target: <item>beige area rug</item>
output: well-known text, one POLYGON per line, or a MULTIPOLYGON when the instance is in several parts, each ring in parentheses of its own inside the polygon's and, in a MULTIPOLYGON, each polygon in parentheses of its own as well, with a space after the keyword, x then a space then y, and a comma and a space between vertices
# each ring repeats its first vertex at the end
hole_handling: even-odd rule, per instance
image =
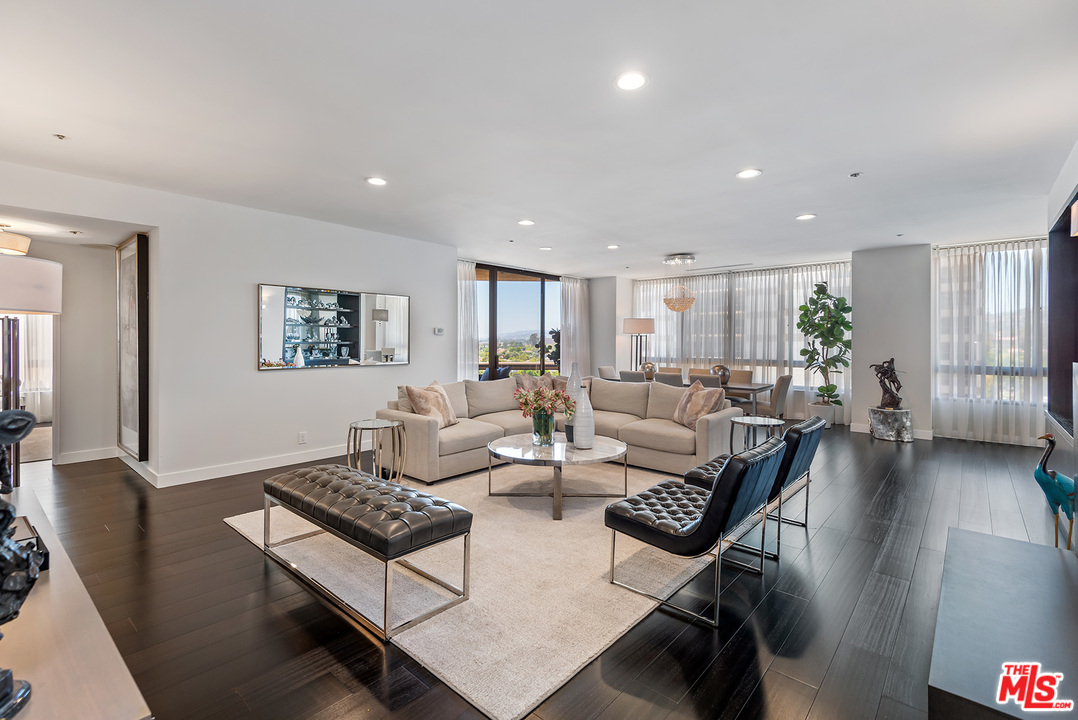
POLYGON ((20 461, 24 463, 52 459, 52 425, 35 427, 27 437, 20 443, 20 461))
MULTIPOLYGON (((611 532, 603 525, 604 507, 615 499, 565 498, 562 522, 551 520, 551 498, 488 497, 486 470, 423 488, 473 511, 470 599, 394 637, 392 641, 486 714, 498 720, 522 718, 653 609, 657 603, 608 583, 611 532)), ((383 565, 327 533, 276 548, 278 553, 369 616, 381 618, 383 565)), ((667 597, 708 564, 708 560, 675 558, 623 536, 618 541, 618 578, 667 597)), ((402 568, 394 573, 394 625, 416 616, 441 601, 445 591, 402 568)), ((565 492, 621 492, 621 464, 564 468, 565 492)), ((494 491, 546 491, 552 482, 551 468, 505 465, 494 468, 494 491)), ((418 567, 459 584, 463 541, 456 540, 409 557, 418 567)), ((308 524, 283 508, 273 508, 273 542, 311 529, 308 524)), ((263 511, 257 511, 225 520, 261 548, 263 511)), ((630 467, 629 495, 645 490, 670 476, 630 467)))

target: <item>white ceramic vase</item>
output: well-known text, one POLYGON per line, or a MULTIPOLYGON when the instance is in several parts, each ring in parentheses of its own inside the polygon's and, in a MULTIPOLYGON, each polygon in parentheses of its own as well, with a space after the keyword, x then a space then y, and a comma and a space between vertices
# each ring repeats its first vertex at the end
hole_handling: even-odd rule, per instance
MULTIPOLYGON (((578 372, 578 366, 575 361, 571 367, 571 372, 567 382, 566 393, 573 399, 574 403, 578 402, 580 393, 583 388, 582 380, 578 372)), ((570 418, 566 420, 566 426, 575 425, 575 415, 574 418, 570 418)))
POLYGON ((595 434, 594 411, 586 390, 582 388, 576 400, 576 411, 574 417, 574 436, 573 445, 580 449, 589 449, 593 447, 595 434))

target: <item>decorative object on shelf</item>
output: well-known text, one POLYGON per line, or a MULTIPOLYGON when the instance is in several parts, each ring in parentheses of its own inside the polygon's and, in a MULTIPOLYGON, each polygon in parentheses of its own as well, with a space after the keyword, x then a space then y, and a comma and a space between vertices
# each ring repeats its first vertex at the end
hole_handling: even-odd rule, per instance
POLYGON ((845 335, 853 329, 849 318, 852 308, 843 297, 836 297, 828 292, 827 282, 822 282, 815 285, 813 293, 801 307, 796 328, 804 334, 807 346, 801 349, 800 354, 805 361, 807 370, 819 372, 824 383, 817 388, 816 396, 820 400, 809 404, 810 412, 823 418, 829 428, 834 418, 835 406, 842 406, 836 383, 831 383, 831 375, 841 373, 840 367, 848 367, 852 341, 845 335))
POLYGON ((578 395, 578 400, 575 405, 574 420, 574 434, 573 445, 580 449, 590 449, 594 446, 595 427, 593 407, 590 402, 590 398, 586 388, 582 388, 578 395))
POLYGON ((9 446, 17 446, 33 429, 36 423, 36 417, 30 412, 19 409, 9 409, 0 412, 0 493, 5 494, 11 493, 13 486, 12 464, 10 460, 8 450, 9 446))
POLYGON ((683 285, 678 285, 674 287, 671 295, 663 299, 664 304, 671 310, 675 312, 684 312, 691 308, 695 302, 695 298, 687 286, 683 285))
POLYGON ((572 417, 576 408, 574 400, 564 391, 547 389, 543 387, 533 390, 516 389, 513 397, 517 400, 525 418, 533 418, 533 445, 553 445, 554 421, 554 414, 560 409, 564 410, 568 418, 572 417))
POLYGON ((296 345, 295 350, 293 367, 302 368, 306 365, 302 349, 300 345, 296 345))
POLYGON ((1058 536, 1059 512, 1061 508, 1069 519, 1069 526, 1067 544, 1067 550, 1071 549, 1073 529, 1075 501, 1075 485, 1073 479, 1046 467, 1048 459, 1054 450, 1056 442, 1053 434, 1048 433, 1037 438, 1046 441, 1046 446, 1041 458, 1034 472, 1034 477, 1045 496, 1051 510, 1055 517, 1055 546, 1059 547, 1058 536))
POLYGON ((623 333, 631 335, 632 353, 630 368, 638 368, 643 363, 647 361, 649 335, 654 333, 654 318, 640 318, 632 317, 623 319, 623 333))
MULTIPOLYGON (((13 531, 12 524, 15 519, 15 506, 0 499, 0 625, 17 618, 22 605, 39 577, 42 557, 38 552, 14 541, 11 537, 13 531)), ((31 686, 27 681, 13 679, 11 669, 0 669, 0 718, 13 718, 30 700, 31 686)), ((5 411, 0 414, 0 426, 8 425, 7 413, 16 411, 5 411)))
POLYGON ((729 383, 731 375, 730 369, 726 366, 721 364, 717 364, 711 367, 710 372, 711 376, 717 376, 721 385, 725 385, 729 383))
POLYGON ((877 407, 868 408, 870 424, 870 434, 877 439, 895 442, 913 442, 912 427, 912 415, 911 410, 877 407))
POLYGON ((345 358, 349 357, 349 347, 345 346, 344 346, 340 348, 340 357, 345 358))
POLYGON ((656 367, 654 363, 650 362, 643 362, 639 367, 639 371, 643 372, 645 376, 645 380, 651 381, 653 378, 656 371, 656 367))
POLYGON ((869 365, 875 372, 883 393, 881 401, 877 407, 883 409, 900 410, 902 398, 897 394, 902 387, 895 368, 893 357, 888 360, 878 364, 869 365))
MULTIPOLYGON (((0 255, 0 313, 23 314, 60 314, 62 301, 62 265, 51 261, 14 255, 0 255)), ((14 410, 21 407, 20 391, 21 387, 19 348, 19 319, 15 317, 4 317, 0 322, 0 410, 14 410)), ((16 441, 9 454, 9 462, 13 479, 13 486, 18 487, 20 474, 20 447, 16 441)))

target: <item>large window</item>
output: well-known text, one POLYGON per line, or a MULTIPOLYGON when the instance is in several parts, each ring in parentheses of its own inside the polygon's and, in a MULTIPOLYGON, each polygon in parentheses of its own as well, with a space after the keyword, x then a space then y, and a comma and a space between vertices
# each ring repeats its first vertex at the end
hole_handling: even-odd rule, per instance
POLYGON ((547 372, 558 373, 560 356, 561 289, 558 277, 536 273, 476 264, 476 304, 478 312, 479 368, 482 378, 505 377, 511 372, 526 372, 536 374, 547 372))
POLYGON ((935 249, 933 259, 936 293, 936 366, 932 423, 936 435, 992 442, 1033 445, 1044 431, 1044 410, 1047 405, 1047 243, 1043 240, 1027 240, 935 249))

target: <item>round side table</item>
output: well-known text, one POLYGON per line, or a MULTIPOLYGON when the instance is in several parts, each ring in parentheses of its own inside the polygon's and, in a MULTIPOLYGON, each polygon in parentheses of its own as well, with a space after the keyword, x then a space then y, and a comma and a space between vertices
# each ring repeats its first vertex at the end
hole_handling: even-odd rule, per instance
POLYGON ((360 457, 364 433, 369 432, 374 455, 373 466, 374 474, 381 479, 383 468, 390 469, 389 481, 400 482, 403 477, 407 446, 405 430, 403 422, 396 420, 368 419, 349 423, 347 446, 347 463, 350 468, 360 469, 360 457), (388 464, 383 463, 383 455, 388 451, 388 464), (385 434, 388 430, 388 443, 385 434))
POLYGON ((757 440, 757 428, 767 428, 767 438, 773 437, 777 429, 783 427, 784 421, 777 418, 758 416, 741 416, 731 418, 730 445, 733 454, 733 440, 734 426, 739 425, 743 427, 744 433, 744 446, 746 450, 759 444, 757 440), (750 429, 752 434, 752 445, 749 444, 750 429))

